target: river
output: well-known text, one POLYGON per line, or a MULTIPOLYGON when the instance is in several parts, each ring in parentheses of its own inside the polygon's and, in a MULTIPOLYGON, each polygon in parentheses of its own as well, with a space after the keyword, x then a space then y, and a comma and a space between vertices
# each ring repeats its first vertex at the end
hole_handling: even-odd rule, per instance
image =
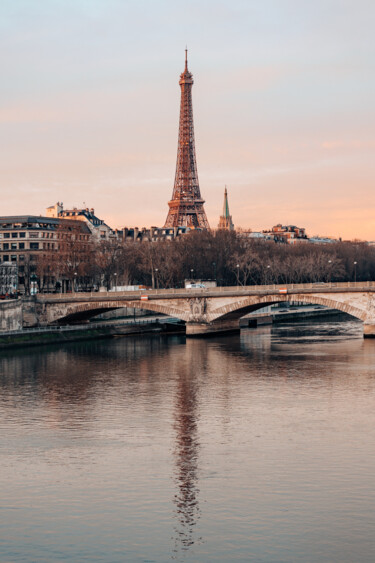
POLYGON ((176 336, 153 336, 131 337, 11 351, 0 355, 0 487, 1 493, 0 562, 162 562, 171 561, 224 562, 371 562, 375 560, 375 340, 363 340, 360 322, 323 322, 244 330, 240 335, 197 340, 176 336))

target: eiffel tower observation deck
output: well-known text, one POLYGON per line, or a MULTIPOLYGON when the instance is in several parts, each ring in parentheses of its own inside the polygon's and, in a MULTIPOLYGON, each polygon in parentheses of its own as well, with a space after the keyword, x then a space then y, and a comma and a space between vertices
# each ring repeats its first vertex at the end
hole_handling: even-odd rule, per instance
POLYGON ((181 97, 179 130, 177 160, 174 187, 171 201, 169 203, 169 212, 164 227, 166 228, 183 226, 201 229, 209 229, 209 224, 203 207, 204 201, 201 196, 199 185, 196 161, 193 118, 192 97, 193 75, 188 71, 187 50, 185 50, 185 68, 180 77, 181 97))

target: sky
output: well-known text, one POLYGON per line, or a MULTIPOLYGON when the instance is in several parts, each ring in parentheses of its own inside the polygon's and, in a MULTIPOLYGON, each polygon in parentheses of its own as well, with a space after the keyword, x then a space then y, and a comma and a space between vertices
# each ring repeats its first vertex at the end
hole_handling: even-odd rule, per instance
POLYGON ((216 228, 222 208, 225 184, 228 189, 229 206, 235 225, 257 231, 282 223, 305 227, 309 235, 375 240, 375 35, 373 29, 375 6, 373 0, 99 0, 2 0, 0 23, 0 176, 1 202, 0 215, 44 214, 45 208, 62 200, 65 208, 88 206, 112 227, 164 225, 172 192, 176 162, 180 97, 179 76, 184 67, 184 48, 188 46, 189 68, 194 75, 193 100, 198 176, 209 224, 216 228))

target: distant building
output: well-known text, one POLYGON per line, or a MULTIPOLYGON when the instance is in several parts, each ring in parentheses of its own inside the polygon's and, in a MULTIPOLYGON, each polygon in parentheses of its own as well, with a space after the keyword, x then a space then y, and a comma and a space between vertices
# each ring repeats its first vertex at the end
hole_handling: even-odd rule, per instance
POLYGON ((283 226, 282 224, 278 224, 269 231, 265 230, 263 234, 270 236, 275 242, 293 244, 300 242, 307 242, 308 239, 305 228, 302 228, 292 225, 283 226))
POLYGON ((229 206, 228 201, 227 188, 225 187, 224 197, 223 212, 222 216, 220 216, 218 227, 218 229, 231 231, 234 230, 234 225, 232 221, 232 217, 229 212, 229 206))
POLYGON ((63 203, 58 202, 53 206, 51 206, 46 209, 46 217, 59 218, 82 221, 86 223, 95 240, 97 241, 102 240, 108 240, 116 236, 113 230, 102 220, 97 217, 93 208, 83 208, 79 209, 75 207, 71 209, 63 209, 63 203))
POLYGON ((184 226, 179 227, 163 228, 153 226, 149 228, 125 227, 121 230, 116 231, 116 237, 124 242, 154 242, 164 240, 174 240, 179 237, 186 234, 192 230, 191 228, 184 226))
POLYGON ((241 233, 241 235, 251 239, 265 241, 273 241, 273 237, 268 234, 266 234, 262 232, 244 232, 246 233, 241 233))
POLYGON ((315 237, 311 237, 307 240, 311 243, 318 244, 328 244, 340 242, 336 239, 335 239, 327 237, 323 237, 313 236, 315 237))

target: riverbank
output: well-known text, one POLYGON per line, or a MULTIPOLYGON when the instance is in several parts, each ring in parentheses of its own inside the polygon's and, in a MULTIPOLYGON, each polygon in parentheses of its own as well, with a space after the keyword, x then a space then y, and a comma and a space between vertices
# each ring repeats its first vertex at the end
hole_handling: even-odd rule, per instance
MULTIPOLYGON (((122 336, 153 333, 177 334, 185 332, 185 324, 177 319, 147 316, 143 319, 131 320, 110 320, 101 323, 93 322, 83 325, 61 326, 53 326, 11 331, 0 333, 0 350, 6 350, 16 348, 73 342, 106 338, 113 338, 122 336)), ((293 309, 280 309, 265 313, 257 313, 241 318, 237 331, 246 328, 253 328, 266 325, 295 322, 302 322, 308 319, 333 318, 344 314, 333 309, 327 309, 316 307, 301 307, 293 309)))
POLYGON ((76 342, 88 340, 107 338, 112 338, 121 336, 152 333, 165 333, 172 334, 184 332, 185 327, 179 323, 169 321, 157 320, 141 320, 131 323, 116 324, 112 323, 91 323, 87 325, 52 327, 44 327, 14 331, 0 334, 0 350, 33 346, 71 342, 76 342))

